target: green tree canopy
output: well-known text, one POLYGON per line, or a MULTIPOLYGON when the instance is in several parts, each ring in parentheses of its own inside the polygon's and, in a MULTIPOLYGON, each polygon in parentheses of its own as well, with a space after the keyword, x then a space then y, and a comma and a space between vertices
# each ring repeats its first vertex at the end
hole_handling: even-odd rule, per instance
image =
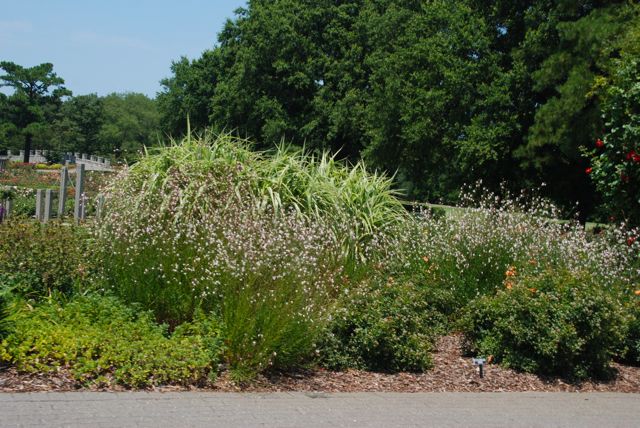
POLYGON ((118 158, 122 157, 127 160, 137 159, 138 154, 144 147, 156 144, 160 138, 159 131, 159 116, 155 101, 140 93, 128 93, 120 94, 114 93, 102 98, 104 113, 103 122, 97 137, 98 151, 105 154, 111 152, 118 158))
POLYGON ((2 61, 0 67, 6 74, 0 75, 0 86, 11 87, 15 91, 5 102, 9 120, 24 139, 24 162, 28 162, 33 138, 46 132, 52 119, 62 102, 63 97, 70 96, 71 92, 63 86, 64 80, 56 75, 53 71, 53 64, 45 63, 29 68, 23 67, 12 62, 2 61))
POLYGON ((423 1, 409 0, 318 0, 251 0, 220 32, 217 45, 192 62, 183 58, 172 65, 173 76, 164 80, 159 105, 164 121, 172 132, 183 132, 187 113, 196 127, 207 126, 252 138, 265 149, 284 140, 311 149, 329 149, 353 161, 364 158, 376 168, 395 174, 398 183, 411 198, 452 200, 461 185, 481 178, 493 188, 506 179, 512 187, 527 188, 546 182, 548 195, 567 206, 579 199, 583 210, 592 208, 594 189, 584 173, 585 160, 580 157, 579 147, 595 139, 603 130, 601 102, 594 86, 598 78, 613 75, 617 56, 638 24, 638 4, 629 1, 579 0, 478 0, 423 1))

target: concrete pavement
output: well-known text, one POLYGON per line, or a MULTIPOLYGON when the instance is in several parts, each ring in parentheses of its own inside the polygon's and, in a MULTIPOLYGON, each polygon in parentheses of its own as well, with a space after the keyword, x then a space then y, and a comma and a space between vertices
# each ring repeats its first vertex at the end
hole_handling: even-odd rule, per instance
POLYGON ((584 393, 347 393, 334 394, 314 393, 239 393, 179 392, 163 393, 131 392, 109 393, 87 392, 64 393, 0 393, 0 426, 5 427, 173 427, 251 427, 256 426, 279 427, 449 427, 458 426, 491 427, 636 427, 640 427, 640 394, 584 393))

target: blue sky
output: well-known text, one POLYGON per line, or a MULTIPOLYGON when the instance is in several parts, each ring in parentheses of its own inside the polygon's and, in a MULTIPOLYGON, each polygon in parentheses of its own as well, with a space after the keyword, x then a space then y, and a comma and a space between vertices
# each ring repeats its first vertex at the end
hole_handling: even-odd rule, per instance
MULTIPOLYGON (((65 80, 65 85, 76 95, 92 93, 103 95, 113 92, 141 92, 153 97, 160 89, 159 80, 170 75, 170 62, 184 55, 192 59, 199 57, 202 51, 213 46, 226 20, 233 17, 233 10, 246 5, 246 0, 21 0, 0 0, 0 60, 9 61, 28 67, 47 62, 54 63, 54 71, 65 80)), ((10 93, 5 87, 3 92, 10 93)))

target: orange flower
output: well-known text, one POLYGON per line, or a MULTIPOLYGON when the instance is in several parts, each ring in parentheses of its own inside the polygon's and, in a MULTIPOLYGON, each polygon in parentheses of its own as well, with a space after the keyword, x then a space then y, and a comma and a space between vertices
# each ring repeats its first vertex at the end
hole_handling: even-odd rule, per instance
POLYGON ((529 288, 528 290, 532 293, 536 293, 537 291, 537 289, 535 288, 529 288))
POLYGON ((640 289, 636 290, 635 290, 634 294, 637 296, 640 296, 640 289))
POLYGON ((512 277, 516 276, 516 270, 515 266, 509 266, 506 272, 505 271, 505 276, 508 277, 512 277))
POLYGON ((506 289, 511 290, 513 286, 513 282, 511 281, 505 281, 505 285, 506 289))
POLYGON ((423 256, 422 259, 425 263, 428 263, 429 262, 429 258, 427 256, 423 256))

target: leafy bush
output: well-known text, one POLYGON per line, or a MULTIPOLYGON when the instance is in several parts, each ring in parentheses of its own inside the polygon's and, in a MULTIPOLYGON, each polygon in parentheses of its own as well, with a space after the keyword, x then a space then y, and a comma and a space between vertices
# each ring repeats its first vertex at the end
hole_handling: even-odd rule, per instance
POLYGON ((14 199, 16 195, 16 191, 13 187, 5 186, 0 186, 0 201, 3 201, 9 199, 14 199))
POLYGON ((431 367, 432 363, 430 354, 435 337, 444 331, 445 318, 436 310, 438 297, 432 294, 431 290, 422 288, 408 280, 396 280, 389 276, 386 281, 377 279, 371 284, 367 284, 344 298, 343 306, 336 311, 320 345, 321 362, 332 369, 356 368, 379 371, 423 371, 431 367))
POLYGON ((591 158, 591 166, 586 171, 603 199, 603 207, 608 217, 612 216, 635 226, 640 226, 640 201, 638 197, 640 189, 640 55, 626 53, 619 59, 615 60, 616 64, 612 78, 608 81, 603 78, 598 79, 596 87, 602 98, 602 110, 605 123, 605 134, 594 143, 595 147, 583 150, 584 155, 591 158))
POLYGON ((201 318, 193 323, 182 325, 168 337, 166 328, 155 324, 150 315, 124 306, 115 297, 79 297, 64 306, 54 302, 44 303, 34 309, 27 308, 15 315, 15 330, 0 343, 0 361, 10 361, 19 371, 47 373, 61 368, 68 369, 77 381, 86 384, 108 385, 114 383, 132 387, 141 387, 171 383, 180 384, 200 383, 216 375, 216 369, 221 349, 218 323, 212 318, 201 318))
POLYGON ((0 341, 9 333, 10 329, 10 323, 9 319, 10 315, 10 292, 8 287, 4 285, 0 281, 0 341))
POLYGON ((55 222, 44 224, 19 219, 8 221, 0 225, 0 282, 10 285, 17 294, 36 298, 47 296, 54 292, 70 293, 76 281, 83 280, 87 275, 90 268, 91 258, 87 256, 88 250, 88 239, 84 229, 55 222))
POLYGON ((36 169, 43 170, 59 170, 61 169, 63 165, 59 163, 48 164, 44 163, 37 163, 35 166, 36 169))
POLYGON ((550 375, 557 375, 579 380, 591 376, 604 376, 608 374, 608 365, 624 340, 624 312, 615 294, 587 272, 580 273, 557 269, 551 266, 537 274, 521 276, 509 275, 505 282, 505 289, 492 296, 485 296, 470 304, 462 323, 464 332, 470 351, 485 356, 493 355, 496 361, 513 368, 529 372, 550 375))
POLYGON ((625 361, 632 364, 640 365, 640 292, 638 292, 630 306, 629 315, 629 324, 627 330, 627 334, 625 342, 625 352, 623 356, 625 361))

